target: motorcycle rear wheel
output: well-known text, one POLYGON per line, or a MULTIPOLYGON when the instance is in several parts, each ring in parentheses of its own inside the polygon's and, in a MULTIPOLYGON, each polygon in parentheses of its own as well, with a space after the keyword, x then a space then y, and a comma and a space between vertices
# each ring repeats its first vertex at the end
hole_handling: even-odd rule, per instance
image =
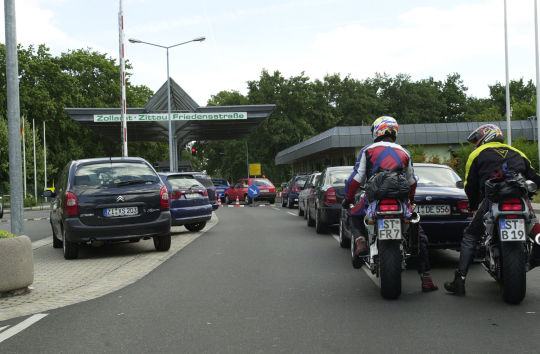
POLYGON ((502 264, 502 276, 501 283, 502 297, 505 302, 512 304, 519 304, 524 299, 526 291, 526 270, 527 256, 523 242, 501 242, 502 264))
POLYGON ((381 296, 386 299, 397 299, 401 293, 401 261, 400 240, 386 240, 378 242, 379 258, 380 267, 379 268, 381 291, 381 296))

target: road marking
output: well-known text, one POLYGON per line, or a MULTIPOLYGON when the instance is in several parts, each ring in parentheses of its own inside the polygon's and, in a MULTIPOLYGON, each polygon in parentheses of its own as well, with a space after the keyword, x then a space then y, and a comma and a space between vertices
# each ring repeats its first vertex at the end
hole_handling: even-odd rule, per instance
POLYGON ((22 322, 14 326, 2 333, 0 333, 0 343, 6 340, 22 331, 48 315, 49 314, 35 314, 28 318, 22 322))
POLYGON ((280 209, 276 207, 272 207, 272 209, 277 210, 279 211, 280 209))
POLYGON ((0 332, 9 327, 9 324, 8 326, 0 327, 0 332))
MULTIPOLYGON (((380 288, 380 284, 378 279, 376 278, 374 274, 372 274, 370 270, 364 265, 363 265, 361 269, 365 272, 367 276, 371 279, 376 286, 380 288)), ((339 236, 332 233, 332 237, 339 243, 339 236)))
POLYGON ((295 216, 298 215, 292 212, 286 212, 291 215, 295 216))

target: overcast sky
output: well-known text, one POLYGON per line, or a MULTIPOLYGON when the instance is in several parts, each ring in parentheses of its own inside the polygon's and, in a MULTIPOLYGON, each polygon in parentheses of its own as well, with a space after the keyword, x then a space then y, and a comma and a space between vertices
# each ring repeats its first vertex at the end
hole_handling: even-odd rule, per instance
MULTIPOLYGON (((497 82, 505 83, 504 40, 504 0, 498 0, 278 0, 268 1, 246 0, 205 0, 189 1, 167 0, 124 0, 126 57, 132 64, 132 83, 146 85, 156 92, 166 80, 166 49, 126 42, 129 37, 168 46, 205 35, 207 41, 190 43, 170 49, 170 75, 199 104, 204 106, 210 97, 222 90, 235 90, 247 94, 247 81, 258 79, 262 70, 279 71, 286 77, 299 75, 302 71, 312 79, 323 79, 326 74, 338 73, 357 79, 373 77, 375 73, 386 73, 393 76, 399 73, 410 74, 414 80, 432 77, 443 81, 448 74, 458 72, 469 89, 468 94, 477 97, 488 97, 488 86, 497 82)), ((26 47, 31 44, 46 44, 55 56, 68 50, 88 47, 118 59, 118 0, 16 0, 18 42, 26 47)), ((508 0, 509 78, 536 81, 535 63, 534 0, 508 0)), ((3 7, 1 7, 1 40, 5 41, 3 7)))

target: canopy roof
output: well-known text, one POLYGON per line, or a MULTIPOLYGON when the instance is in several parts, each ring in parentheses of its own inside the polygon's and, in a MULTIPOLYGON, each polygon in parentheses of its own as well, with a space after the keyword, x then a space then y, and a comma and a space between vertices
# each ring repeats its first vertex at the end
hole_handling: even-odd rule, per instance
MULTIPOLYGON (((237 139, 249 136, 275 109, 275 104, 251 105, 217 106, 200 107, 174 80, 170 78, 171 90, 171 113, 247 112, 247 119, 171 121, 174 135, 180 146, 190 141, 237 139)), ((112 141, 121 141, 121 122, 94 122, 94 115, 104 115, 121 114, 120 108, 66 108, 65 112, 75 121, 112 141)), ((159 141, 168 142, 168 121, 147 121, 145 122, 128 122, 127 127, 128 141, 159 141)), ((127 108, 127 114, 167 113, 167 81, 162 86, 146 104, 143 108, 127 108)))

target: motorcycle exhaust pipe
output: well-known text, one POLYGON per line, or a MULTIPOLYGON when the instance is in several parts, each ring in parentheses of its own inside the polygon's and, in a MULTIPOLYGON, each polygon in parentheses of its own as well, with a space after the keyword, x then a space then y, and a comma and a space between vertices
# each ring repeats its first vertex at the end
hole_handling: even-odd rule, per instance
POLYGON ((540 246, 540 233, 538 234, 536 234, 535 239, 536 244, 540 246))
POLYGON ((411 221, 409 222, 415 224, 419 222, 420 222, 420 215, 418 213, 414 212, 413 212, 409 221, 411 221))

